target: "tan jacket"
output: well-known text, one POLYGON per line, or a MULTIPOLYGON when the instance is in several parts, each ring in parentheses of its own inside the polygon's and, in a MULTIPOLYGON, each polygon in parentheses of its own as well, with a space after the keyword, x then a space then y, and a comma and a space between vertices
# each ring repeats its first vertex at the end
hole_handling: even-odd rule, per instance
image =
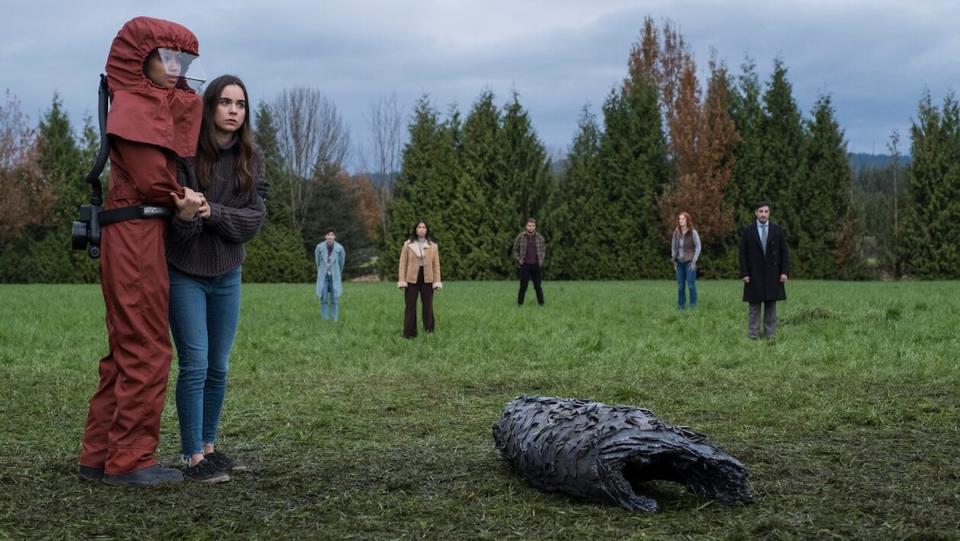
MULTIPOLYGON (((406 240, 401 250, 398 273, 398 287, 403 288, 409 283, 416 283, 418 278, 420 255, 420 249, 417 243, 406 240)), ((424 274, 424 282, 433 284, 434 289, 442 288, 439 255, 437 244, 428 240, 423 246, 424 274)))

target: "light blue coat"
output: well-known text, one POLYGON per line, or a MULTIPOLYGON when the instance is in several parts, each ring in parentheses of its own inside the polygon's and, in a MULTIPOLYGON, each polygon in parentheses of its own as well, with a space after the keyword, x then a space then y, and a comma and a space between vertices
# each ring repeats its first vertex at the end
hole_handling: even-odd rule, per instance
MULTIPOLYGON (((327 293, 324 289, 324 281, 328 271, 327 262, 327 255, 326 240, 316 245, 315 252, 315 256, 317 271, 316 296, 322 301, 327 301, 332 300, 325 297, 327 293)), ((339 243, 335 242, 332 257, 332 273, 334 297, 337 299, 342 295, 342 287, 341 278, 345 260, 345 249, 339 243)))

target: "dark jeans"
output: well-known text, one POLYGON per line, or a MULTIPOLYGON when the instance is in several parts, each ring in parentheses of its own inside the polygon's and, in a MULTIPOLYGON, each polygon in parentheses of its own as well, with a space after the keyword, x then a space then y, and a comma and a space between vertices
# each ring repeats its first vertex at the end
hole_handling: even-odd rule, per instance
POLYGON ((689 289, 689 305, 691 308, 696 306, 698 301, 696 283, 696 271, 689 268, 691 262, 683 261, 676 261, 676 278, 678 286, 678 309, 684 309, 687 303, 686 290, 688 286, 689 289))
POLYGON ((424 331, 428 333, 433 332, 435 324, 432 304, 433 294, 433 284, 424 282, 424 273, 423 268, 420 268, 416 285, 409 282, 405 289, 404 338, 411 338, 417 336, 416 304, 418 295, 420 296, 422 307, 422 316, 424 331))
POLYGON ((541 268, 539 264, 522 263, 519 269, 520 288, 518 294, 518 304, 521 305, 524 303, 525 294, 528 286, 528 282, 532 279, 538 302, 539 305, 544 305, 544 298, 541 286, 541 268))

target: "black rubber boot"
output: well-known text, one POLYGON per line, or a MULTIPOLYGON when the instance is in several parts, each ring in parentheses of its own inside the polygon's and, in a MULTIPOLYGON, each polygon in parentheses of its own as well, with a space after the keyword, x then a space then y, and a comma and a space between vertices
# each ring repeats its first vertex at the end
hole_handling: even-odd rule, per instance
POLYGON ((103 481, 107 484, 117 486, 133 486, 142 487, 155 486, 165 484, 175 484, 183 482, 183 473, 178 469, 162 467, 159 463, 147 468, 124 474, 112 475, 103 475, 103 481))
POLYGON ((104 476, 104 469, 80 465, 79 464, 78 473, 79 479, 86 481, 101 481, 104 476))

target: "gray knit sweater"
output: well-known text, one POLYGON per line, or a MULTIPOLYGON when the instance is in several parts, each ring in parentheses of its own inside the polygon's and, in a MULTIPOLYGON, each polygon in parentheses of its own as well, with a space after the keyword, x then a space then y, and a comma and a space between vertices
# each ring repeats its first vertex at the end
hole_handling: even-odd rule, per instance
POLYGON ((239 151, 239 143, 235 142, 231 147, 222 150, 220 158, 215 164, 214 177, 205 190, 200 190, 196 172, 195 158, 178 160, 178 180, 185 186, 203 193, 211 208, 211 215, 205 219, 182 220, 175 215, 169 227, 166 252, 168 263, 181 272, 200 277, 217 277, 241 265, 245 257, 244 243, 253 238, 263 222, 266 214, 264 202, 267 187, 262 154, 257 151, 251 164, 255 189, 246 192, 238 191, 234 168, 236 155, 239 151))

